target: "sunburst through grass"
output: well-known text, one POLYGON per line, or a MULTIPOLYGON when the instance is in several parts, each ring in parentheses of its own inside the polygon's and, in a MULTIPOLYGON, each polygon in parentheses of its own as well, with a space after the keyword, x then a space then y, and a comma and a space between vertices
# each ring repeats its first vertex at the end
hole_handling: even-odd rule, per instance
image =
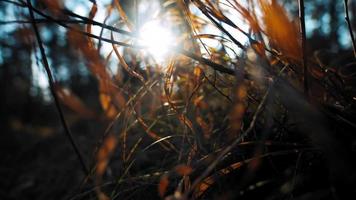
MULTIPOLYGON (((354 152, 346 155, 347 150, 339 147, 356 148, 356 138, 349 143, 334 143, 343 132, 349 132, 345 140, 350 138, 356 126, 352 117, 356 113, 354 97, 356 80, 352 68, 356 61, 349 59, 339 64, 322 57, 343 57, 339 55, 316 53, 316 56, 303 57, 302 47, 308 44, 302 38, 295 15, 277 0, 196 0, 192 1, 160 0, 128 0, 92 1, 82 13, 76 13, 75 6, 61 6, 58 0, 45 1, 31 5, 31 1, 15 3, 25 8, 23 17, 30 13, 29 17, 11 23, 20 23, 22 28, 13 33, 15 42, 23 40, 29 50, 12 55, 4 51, 1 62, 7 62, 5 53, 21 61, 25 55, 32 55, 29 59, 33 66, 39 65, 42 58, 48 79, 45 87, 53 95, 63 128, 52 127, 52 132, 65 131, 86 176, 80 184, 83 192, 72 199, 171 199, 210 199, 214 197, 233 199, 255 199, 259 196, 271 199, 280 199, 290 197, 302 198, 312 190, 328 192, 332 183, 323 185, 326 180, 335 178, 324 174, 315 175, 315 171, 337 171, 342 169, 346 175, 356 172, 329 163, 337 163, 341 166, 347 166, 347 158, 354 156, 354 152), (83 138, 77 143, 71 132, 72 127, 83 138), (32 25, 35 35, 30 35, 26 27, 28 23, 32 25), (309 92, 302 93, 305 82, 311 86, 309 92), (67 70, 65 79, 60 72, 63 67, 67 70), (54 30, 52 39, 44 36, 54 30), (313 179, 312 186, 307 183, 308 178, 313 179), (31 50, 38 45, 39 51, 31 50)), ((28 121, 31 116, 26 114, 15 119, 9 117, 12 129, 23 132, 37 132, 28 121)), ((24 91, 24 86, 16 76, 13 83, 7 76, 11 74, 18 62, 5 64, 4 76, 11 87, 4 89, 24 91)), ((13 106, 16 113, 22 113, 24 107, 17 104, 18 97, 13 106)), ((39 107, 24 110, 43 113, 45 109, 39 107)), ((41 81, 36 79, 36 71, 32 70, 30 80, 41 81)), ((33 189, 18 185, 26 192, 33 189)), ((63 160, 74 160, 64 154, 63 160)), ((341 175, 334 180, 347 180, 341 175)), ((15 53, 21 48, 15 44, 15 53)), ((44 123, 36 118, 35 122, 44 123)), ((8 96, 17 96, 10 92, 8 96)))
POLYGON ((176 45, 176 36, 168 26, 162 22, 158 20, 153 20, 144 24, 139 30, 139 44, 145 47, 147 52, 148 53, 158 62, 163 62, 172 51, 172 50, 176 45))

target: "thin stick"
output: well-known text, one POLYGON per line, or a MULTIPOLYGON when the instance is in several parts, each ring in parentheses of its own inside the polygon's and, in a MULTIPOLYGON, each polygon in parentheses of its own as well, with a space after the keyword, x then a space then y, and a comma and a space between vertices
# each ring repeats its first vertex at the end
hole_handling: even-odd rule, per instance
POLYGON ((54 79, 51 72, 46 56, 42 40, 40 36, 39 31, 36 24, 33 11, 32 10, 32 5, 30 1, 31 0, 27 0, 28 7, 32 23, 33 28, 35 33, 40 50, 42 59, 43 60, 43 64, 49 80, 50 89, 53 97, 55 101, 55 104, 59 114, 61 122, 66 134, 69 139, 74 150, 82 166, 82 169, 85 174, 89 174, 89 171, 85 163, 82 155, 74 139, 65 119, 63 112, 60 105, 58 97, 55 90, 55 86, 54 79))
POLYGON ((354 57, 356 58, 356 47, 355 38, 352 30, 352 26, 350 22, 349 14, 348 9, 348 0, 344 0, 345 17, 345 20, 348 26, 349 31, 352 42, 353 48, 354 57))
POLYGON ((308 74, 307 58, 306 51, 306 32, 305 21, 304 0, 299 0, 299 10, 300 28, 301 40, 302 54, 302 58, 304 73, 304 92, 307 97, 309 94, 308 74))

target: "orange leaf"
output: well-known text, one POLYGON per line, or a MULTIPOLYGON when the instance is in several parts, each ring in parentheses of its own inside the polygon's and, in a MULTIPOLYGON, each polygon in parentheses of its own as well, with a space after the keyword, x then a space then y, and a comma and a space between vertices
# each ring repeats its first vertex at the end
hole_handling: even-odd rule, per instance
POLYGON ((161 197, 163 198, 166 191, 169 185, 169 181, 168 176, 165 175, 161 177, 158 187, 158 191, 160 196, 161 197))
POLYGON ((251 28, 254 33, 258 33, 260 31, 260 27, 257 22, 256 17, 255 19, 254 15, 250 14, 250 12, 240 4, 236 1, 234 1, 236 6, 235 9, 246 19, 249 24, 251 28))
POLYGON ((252 44, 252 48, 255 50, 257 54, 263 57, 266 57, 265 51, 265 47, 263 43, 259 42, 255 42, 253 43, 252 44))
POLYGON ((101 177, 105 171, 110 157, 114 150, 117 144, 117 139, 114 135, 110 135, 108 136, 107 136, 97 154, 97 164, 96 173, 98 177, 101 177))
POLYGON ((208 125, 210 124, 204 120, 201 116, 197 116, 196 119, 196 121, 200 127, 201 127, 204 134, 204 137, 207 139, 211 138, 210 137, 210 135, 212 127, 208 125))
POLYGON ((190 166, 184 165, 179 165, 175 167, 175 170, 179 175, 184 176, 188 175, 192 172, 192 168, 190 166))
POLYGON ((270 3, 266 0, 259 0, 261 7, 266 34, 269 39, 270 43, 273 47, 278 49, 281 53, 289 59, 296 60, 300 60, 301 56, 301 47, 298 28, 295 23, 289 20, 287 13, 283 7, 275 0, 270 3))
POLYGON ((110 198, 104 193, 100 191, 97 191, 97 196, 99 200, 110 200, 110 198))
POLYGON ((202 72, 201 68, 197 67, 195 67, 194 70, 194 74, 196 78, 199 78, 201 76, 202 72))
POLYGON ((105 113, 105 114, 109 119, 113 119, 117 114, 118 113, 114 105, 113 105, 111 96, 107 94, 103 93, 102 92, 99 96, 100 102, 103 109, 105 113))

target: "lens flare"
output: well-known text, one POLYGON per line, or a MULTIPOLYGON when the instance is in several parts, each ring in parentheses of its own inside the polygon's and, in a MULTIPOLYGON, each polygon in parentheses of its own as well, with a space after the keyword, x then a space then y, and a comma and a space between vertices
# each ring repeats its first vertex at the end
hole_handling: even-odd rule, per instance
POLYGON ((151 21, 144 24, 140 30, 139 33, 139 44, 145 47, 149 54, 151 54, 156 61, 159 62, 163 62, 170 52, 174 47, 175 43, 175 39, 174 35, 169 28, 165 27, 162 23, 156 20, 155 21, 151 21))

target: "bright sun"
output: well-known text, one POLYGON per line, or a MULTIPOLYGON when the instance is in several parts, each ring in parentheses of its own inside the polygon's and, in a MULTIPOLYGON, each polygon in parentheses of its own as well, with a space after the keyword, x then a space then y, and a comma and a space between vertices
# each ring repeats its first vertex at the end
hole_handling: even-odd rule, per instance
POLYGON ((171 49, 174 46, 175 40, 174 34, 170 31, 170 29, 163 26, 158 20, 153 20, 155 21, 150 21, 144 24, 140 30, 139 34, 139 38, 140 38, 139 44, 147 48, 148 51, 153 57, 157 62, 163 62, 171 49))

